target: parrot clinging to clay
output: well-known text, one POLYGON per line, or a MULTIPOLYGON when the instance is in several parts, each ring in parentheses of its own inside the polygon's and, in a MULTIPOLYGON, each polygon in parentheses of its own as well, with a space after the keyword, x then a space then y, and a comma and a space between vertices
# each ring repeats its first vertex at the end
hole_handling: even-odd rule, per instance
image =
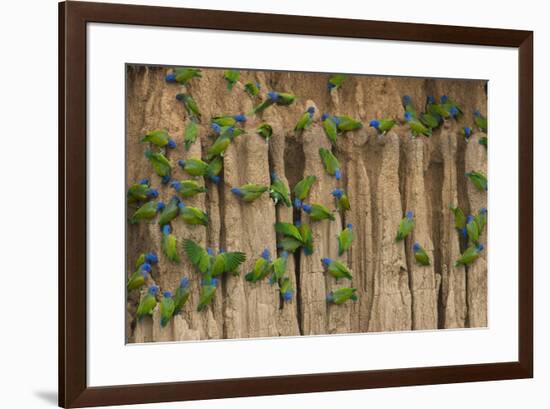
POLYGON ((224 80, 225 80, 227 84, 227 88, 230 92, 232 90, 235 84, 236 84, 240 77, 240 71, 238 70, 226 70, 224 73, 224 80))
POLYGON ((287 251, 282 251, 281 256, 274 260, 272 264, 272 274, 268 282, 272 285, 281 281, 284 276, 286 272, 287 267, 288 255, 289 255, 287 251))
POLYGON ((349 116, 345 115, 339 116, 333 116, 332 118, 336 125, 339 132, 345 132, 354 131, 363 128, 362 122, 349 116))
POLYGON ((331 192, 332 196, 334 196, 337 202, 337 210, 343 212, 351 210, 349 198, 343 189, 339 188, 337 188, 331 192))
POLYGON ((376 119, 372 120, 369 122, 369 126, 375 128, 378 133, 383 135, 390 131, 394 126, 397 122, 393 119, 386 118, 388 119, 376 119))
POLYGON ((175 303, 172 297, 172 293, 169 291, 165 291, 163 294, 163 298, 160 303, 160 315, 161 319, 160 324, 162 328, 166 327, 166 326, 174 314, 175 307, 175 303))
POLYGON ((199 183, 193 180, 183 180, 179 181, 171 181, 170 185, 178 194, 181 198, 188 198, 193 197, 197 194, 207 192, 207 188, 203 186, 199 185, 199 183))
POLYGON ((223 156, 225 152, 231 143, 234 137, 235 129, 233 126, 228 126, 224 131, 218 124, 212 124, 212 128, 213 128, 215 132, 219 132, 219 136, 212 145, 208 148, 206 160, 210 160, 217 156, 223 156))
POLYGON ((412 116, 411 112, 406 112, 405 115, 405 119, 409 125, 410 128, 412 133, 413 137, 415 137, 419 135, 424 135, 429 137, 433 134, 432 133, 431 129, 428 128, 416 118, 412 116))
POLYGON ((352 224, 350 222, 346 227, 338 236, 338 255, 341 256, 350 248, 354 239, 353 228, 352 224))
POLYGON ((333 119, 329 114, 325 113, 321 116, 321 122, 325 133, 330 142, 335 146, 337 142, 338 132, 337 126, 333 119))
POLYGON ((449 99, 447 95, 442 95, 440 98, 440 103, 443 108, 447 111, 452 118, 459 119, 463 116, 463 112, 459 105, 455 102, 449 99))
POLYGON ((130 204, 138 202, 141 202, 158 197, 158 191, 150 187, 149 180, 147 179, 142 179, 137 183, 130 186, 127 192, 127 203, 130 204))
POLYGON ((302 208, 309 216, 311 221, 319 221, 328 219, 335 222, 335 217, 333 212, 329 210, 326 206, 319 204, 311 203, 313 204, 302 204, 302 208))
POLYGON ((275 172, 271 172, 271 185, 269 191, 272 199, 276 205, 279 203, 283 203, 285 206, 290 207, 292 206, 290 199, 290 194, 288 186, 279 178, 275 172))
POLYGON ((176 263, 180 263, 180 258, 177 251, 177 240, 174 234, 171 233, 171 226, 167 224, 162 227, 162 235, 161 244, 162 250, 166 257, 172 262, 176 263))
POLYGON ((287 277, 285 277, 280 280, 279 281, 279 291, 284 301, 290 301, 292 298, 293 293, 292 292, 292 285, 290 279, 287 277))
POLYGON ((146 295, 141 299, 139 304, 137 308, 136 317, 139 322, 143 320, 144 317, 148 315, 152 315, 153 311, 157 304, 156 296, 158 291, 158 287, 153 285, 148 290, 146 295))
POLYGON ((399 241, 404 240, 411 232, 413 228, 415 223, 414 220, 414 215, 412 211, 407 211, 405 217, 401 220, 399 225, 398 227, 398 231, 396 237, 396 242, 399 241))
POLYGON ((418 243, 414 243, 414 244, 412 248, 415 259, 417 263, 421 265, 426 266, 430 265, 430 260, 428 255, 422 246, 418 243))
POLYGON ((486 117, 482 116, 480 112, 476 110, 474 113, 474 122, 481 132, 487 133, 488 124, 487 119, 486 117))
POLYGON ((477 215, 475 216, 475 220, 478 226, 479 234, 481 235, 487 223, 487 209, 484 207, 479 210, 479 211, 477 215))
POLYGON ((245 280, 254 283, 264 279, 264 278, 268 276, 272 269, 271 259, 269 250, 266 247, 261 254, 261 257, 257 259, 252 270, 245 275, 245 280))
POLYGON ((172 139, 170 137, 166 129, 155 129, 147 132, 140 142, 148 142, 158 147, 166 147, 172 149, 176 148, 176 142, 172 139))
POLYGON ((465 174, 470 180, 477 189, 481 191, 487 191, 488 189, 488 182, 486 177, 483 173, 476 171, 466 172, 465 174))
POLYGON ((187 206, 184 202, 180 200, 178 204, 180 217, 186 224, 193 225, 199 225, 208 226, 208 216, 205 212, 200 209, 195 207, 187 206))
POLYGON ((262 137, 267 141, 270 139, 273 133, 273 129, 271 125, 267 123, 261 123, 256 130, 256 133, 262 137))
POLYGON ((295 252, 298 248, 303 247, 305 255, 311 255, 313 252, 313 237, 310 229, 308 225, 304 224, 298 219, 295 224, 283 222, 277 222, 274 226, 277 233, 283 235, 283 239, 280 240, 278 246, 288 252, 295 252))
POLYGON ((483 244, 479 244, 475 245, 473 244, 468 247, 460 257, 455 263, 455 267, 462 265, 466 266, 471 264, 478 259, 479 255, 484 248, 483 244))
POLYGON ((348 77, 346 74, 335 74, 328 78, 327 87, 328 91, 331 92, 332 90, 336 90, 340 88, 348 77))
POLYGON ((189 299, 190 295, 189 285, 189 281, 188 277, 184 277, 180 280, 180 284, 173 297, 174 301, 174 310, 173 315, 176 315, 180 313, 185 305, 189 299))
POLYGON ((336 282, 340 279, 344 278, 352 280, 352 275, 350 270, 343 262, 329 258, 325 258, 320 259, 322 263, 327 270, 331 276, 335 278, 336 282))
POLYGON ((231 192, 236 196, 242 200, 246 202, 252 202, 259 198, 263 194, 270 189, 266 186, 258 184, 254 184, 250 183, 251 184, 246 184, 239 187, 235 187, 231 188, 231 192))
POLYGON ((137 269, 129 278, 127 284, 127 288, 128 292, 141 288, 146 282, 146 280, 151 271, 151 265, 148 263, 142 263, 137 269))
POLYGON ((310 190, 312 185, 317 179, 317 177, 311 175, 305 177, 295 185, 293 189, 294 199, 294 207, 297 209, 301 209, 302 203, 309 195, 310 190))
POLYGON ((160 213, 159 218, 159 224, 161 227, 167 224, 177 217, 179 210, 178 205, 180 200, 177 196, 173 196, 172 198, 160 213))
POLYGON ((314 113, 315 113, 315 107, 311 106, 307 108, 307 109, 302 115, 295 126, 294 130, 298 132, 300 132, 306 129, 311 125, 314 113))
POLYGON ((150 201, 147 202, 137 209, 129 220, 129 224, 135 224, 142 220, 150 220, 154 218, 156 214, 164 209, 165 205, 163 202, 158 202, 150 201))
POLYGON ((193 143, 195 143, 196 140, 199 132, 199 128, 197 124, 194 120, 190 120, 192 121, 189 121, 185 128, 184 133, 184 146, 186 151, 188 151, 193 143))
POLYGON ((184 160, 180 160, 176 163, 187 173, 192 176, 203 176, 206 178, 210 179, 213 183, 218 184, 220 180, 219 173, 221 172, 223 165, 223 159, 220 157, 216 157, 208 163, 203 161, 199 159, 192 158, 184 160))
POLYGON ((218 255, 214 255, 213 249, 206 250, 192 240, 186 239, 183 243, 183 247, 186 254, 193 265, 198 269, 201 274, 215 277, 225 273, 229 273, 235 275, 239 274, 237 270, 240 265, 246 260, 246 255, 242 252, 236 251, 230 252, 220 251, 218 255))
POLYGON ((340 164, 338 160, 330 150, 324 148, 320 148, 319 153, 326 172, 330 175, 335 177, 337 181, 341 179, 341 168, 340 164))
POLYGON ((256 97, 259 93, 261 88, 261 85, 257 82, 249 81, 245 83, 244 88, 247 93, 252 97, 256 97))
POLYGON ((150 265, 159 263, 158 262, 158 256, 153 252, 150 252, 146 253, 141 253, 136 260, 135 266, 137 268, 143 264, 146 263, 150 264, 150 265))
POLYGON ((292 104, 296 100, 296 96, 292 94, 283 92, 269 91, 267 97, 267 98, 253 109, 252 113, 260 113, 264 110, 270 106, 274 104, 281 106, 288 106, 292 104))
POLYGON ((218 278, 207 278, 209 277, 203 279, 201 283, 201 287, 199 297, 199 302, 197 307, 197 311, 201 312, 201 311, 205 310, 207 306, 211 303, 215 295, 216 291, 216 287, 218 282, 218 278))
POLYGON ((170 177, 172 167, 170 161, 162 153, 158 152, 154 152, 150 150, 145 150, 145 156, 149 161, 153 167, 154 170, 157 175, 163 178, 163 182, 167 182, 166 179, 170 177))
POLYGON ((200 122, 201 117, 201 113, 197 103, 192 96, 182 93, 176 94, 176 99, 181 102, 182 102, 186 110, 191 117, 193 119, 200 122))
POLYGON ((467 234, 469 241, 474 244, 478 244, 479 238, 480 233, 478 225, 473 215, 468 215, 466 220, 466 224, 467 234))
POLYGON ((212 125, 214 123, 220 126, 220 127, 229 126, 235 126, 242 123, 246 122, 247 118, 244 114, 236 114, 238 115, 233 115, 217 116, 212 118, 211 121, 212 125))
POLYGON ((461 133, 464 137, 466 141, 467 142, 468 142, 470 137, 471 137, 472 133, 472 129, 469 127, 463 127, 461 131, 461 133))
POLYGON ((353 302, 359 300, 356 294, 357 288, 344 287, 339 289, 331 291, 327 296, 327 301, 336 305, 340 305, 351 299, 353 302))
POLYGON ((466 221, 466 217, 464 213, 460 207, 451 205, 449 209, 453 212, 455 224, 455 227, 462 237, 467 237, 466 221))
POLYGON ((184 68, 177 68, 173 70, 173 72, 167 74, 165 77, 166 82, 171 82, 169 83, 177 82, 182 85, 186 85, 188 81, 194 78, 202 78, 201 69, 192 68, 188 68, 182 67, 184 68))

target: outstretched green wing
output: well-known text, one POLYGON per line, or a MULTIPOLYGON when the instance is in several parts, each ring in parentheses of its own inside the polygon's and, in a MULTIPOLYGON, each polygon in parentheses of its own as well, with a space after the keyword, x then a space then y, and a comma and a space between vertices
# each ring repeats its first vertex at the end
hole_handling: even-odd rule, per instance
POLYGON ((274 227, 276 232, 285 235, 283 236, 291 237, 301 242, 302 242, 303 239, 297 227, 291 223, 279 222, 275 223, 274 227))
POLYGON ((234 272, 246 259, 245 253, 241 252, 228 252, 223 254, 225 265, 224 272, 229 273, 234 272))
POLYGON ((210 258, 206 250, 192 240, 187 239, 183 241, 183 247, 185 252, 192 263, 198 268, 201 273, 204 273, 208 270, 210 258))

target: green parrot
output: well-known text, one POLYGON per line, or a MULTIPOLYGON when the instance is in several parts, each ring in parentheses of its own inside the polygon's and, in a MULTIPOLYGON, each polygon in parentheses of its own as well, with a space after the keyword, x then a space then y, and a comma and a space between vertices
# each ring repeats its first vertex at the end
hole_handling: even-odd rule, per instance
POLYGON ((135 266, 138 268, 142 265, 146 263, 150 265, 159 263, 158 262, 158 256, 153 252, 150 252, 146 253, 141 253, 136 260, 135 266))
POLYGON ((214 256, 212 249, 208 249, 207 253, 210 257, 210 274, 214 277, 221 275, 225 273, 230 273, 235 276, 239 276, 238 268, 246 259, 246 255, 241 252, 226 252, 223 250, 219 251, 218 255, 214 256))
POLYGON ((249 81, 245 83, 244 88, 247 93, 252 97, 254 97, 258 95, 260 91, 261 87, 259 83, 258 82, 254 83, 253 81, 249 81))
POLYGON ((302 204, 302 208, 310 217, 310 221, 319 221, 323 220, 328 219, 335 222, 335 217, 333 212, 331 212, 328 208, 323 205, 313 203, 315 204, 302 204))
POLYGON ((343 189, 338 188, 331 192, 331 193, 335 198, 337 201, 337 210, 344 212, 347 211, 351 210, 349 199, 349 198, 343 189))
POLYGON ((171 226, 167 224, 162 227, 162 250, 166 257, 171 261, 175 263, 180 263, 181 260, 177 252, 177 240, 175 235, 171 234, 171 226))
POLYGON ((327 88, 329 92, 336 89, 336 90, 340 88, 344 82, 348 77, 346 74, 334 74, 328 79, 327 88))
POLYGON ((372 120, 369 122, 369 126, 375 128, 379 134, 385 134, 388 132, 393 128, 396 123, 397 122, 393 119, 388 118, 384 119, 377 120, 377 119, 372 120))
POLYGON ((202 280, 200 292, 199 301, 197 308, 197 311, 201 312, 210 304, 215 295, 216 291, 216 287, 218 282, 218 278, 206 278, 202 280))
POLYGON ((267 141, 270 139, 273 133, 273 129, 271 125, 267 123, 261 123, 256 130, 256 133, 262 137, 267 141))
POLYGON ((339 305, 343 304, 350 299, 357 302, 358 298, 355 293, 357 290, 357 288, 344 287, 339 289, 331 291, 327 297, 327 301, 334 304, 339 305))
POLYGON ((479 234, 481 235, 485 226, 486 226, 487 222, 487 210, 485 207, 481 208, 477 215, 475 217, 476 224, 478 225, 479 234))
POLYGON ((183 277, 180 282, 180 284, 174 295, 174 308, 173 315, 176 315, 180 313, 190 297, 189 283, 189 279, 187 277, 183 277))
POLYGON ((193 197, 197 194, 207 192, 207 188, 203 186, 199 185, 199 183, 193 180, 182 180, 180 181, 172 181, 169 185, 183 198, 188 198, 193 197))
POLYGON ((412 248, 415 258, 416 262, 421 265, 426 266, 430 265, 430 260, 428 255, 423 247, 418 243, 414 243, 413 247, 412 248))
POLYGON ((341 116, 334 116, 332 118, 336 125, 339 132, 344 132, 357 130, 363 128, 362 122, 351 117, 346 115, 341 116))
POLYGON ((162 153, 158 152, 153 152, 150 150, 145 150, 145 157, 148 159, 157 175, 164 178, 166 177, 170 177, 172 167, 169 160, 162 153))
POLYGON ((481 132, 487 133, 488 126, 488 122, 486 117, 482 116, 480 112, 475 110, 474 115, 474 122, 481 132))
POLYGON ((335 278, 337 282, 342 278, 346 278, 352 281, 352 275, 350 270, 345 264, 338 260, 334 260, 326 257, 321 259, 322 264, 326 267, 330 275, 335 278))
POLYGON ((290 279, 287 277, 283 277, 279 282, 279 291, 284 301, 290 301, 292 298, 292 285, 290 279))
POLYGON ((135 224, 142 220, 150 220, 154 218, 156 214, 165 208, 164 203, 160 202, 155 202, 151 201, 147 202, 137 209, 129 220, 129 224, 135 224))
POLYGON ((465 174, 479 191, 487 191, 488 189, 488 182, 486 177, 483 173, 475 171, 472 171, 465 174))
POLYGON ((337 141, 338 131, 337 126, 332 117, 326 113, 324 113, 321 118, 321 122, 325 133, 330 142, 334 145, 336 145, 337 141))
POLYGON ((441 104, 437 104, 432 96, 428 96, 425 109, 427 113, 431 115, 437 119, 439 124, 445 119, 449 118, 451 114, 450 113, 446 106, 441 104))
POLYGON ((412 133, 413 137, 415 137, 419 135, 431 136, 432 135, 432 131, 423 124, 416 118, 412 116, 410 112, 406 112, 405 115, 405 119, 408 123, 412 133))
POLYGON ((415 108, 412 102, 412 98, 408 95, 406 95, 402 97, 402 103, 405 113, 409 112, 410 113, 412 117, 416 117, 417 113, 415 108))
POLYGON ((200 122, 201 117, 201 113, 197 103, 190 95, 182 93, 176 94, 176 99, 184 104, 184 106, 191 118, 196 120, 200 122))
POLYGON ((466 217, 463 212, 462 209, 457 206, 453 207, 451 204, 450 208, 453 213, 455 222, 455 227, 463 237, 467 237, 466 223, 466 217))
POLYGON ((278 248, 280 248, 284 250, 285 251, 293 253, 298 249, 303 246, 302 242, 291 237, 283 237, 278 243, 278 248))
POLYGON ((301 220, 296 220, 294 224, 298 227, 301 237, 302 235, 302 240, 304 252, 305 255, 308 256, 313 254, 313 236, 311 230, 308 225, 301 222, 301 220))
POLYGON ((303 242, 303 238, 299 230, 299 227, 291 223, 282 222, 278 222, 274 224, 275 232, 282 234, 286 237, 293 238, 301 243, 303 242))
POLYGON ((141 202, 158 197, 158 192, 156 189, 150 188, 149 179, 143 179, 137 183, 130 186, 127 192, 127 203, 130 204, 138 202, 141 202))
POLYGON ((463 116, 463 112, 459 105, 455 102, 449 99, 447 95, 443 95, 440 97, 440 101, 441 105, 445 111, 449 112, 450 116, 456 119, 461 119, 459 118, 463 116))
POLYGON ((176 196, 174 196, 161 212, 159 216, 159 224, 161 227, 167 224, 177 217, 179 209, 178 205, 181 200, 176 196))
POLYGON ((274 104, 281 106, 287 106, 292 104, 296 100, 296 96, 292 94, 282 92, 270 91, 267 96, 268 97, 253 109, 252 113, 260 113, 264 110, 270 106, 274 104))
POLYGON ((271 272, 272 268, 272 264, 269 251, 266 247, 263 251, 260 258, 257 259, 254 265, 253 270, 245 275, 245 280, 249 282, 253 282, 254 283, 263 279, 271 272))
POLYGON ((174 140, 170 138, 170 137, 166 129, 156 129, 151 131, 147 132, 140 142, 148 142, 159 147, 166 147, 172 149, 176 148, 176 144, 174 140))
POLYGON ((479 227, 473 215, 468 215, 467 218, 467 225, 466 223, 467 234, 469 239, 473 244, 477 244, 479 240, 480 230, 479 232, 479 227))
POLYGON ((240 71, 238 70, 226 70, 224 73, 224 78, 227 84, 227 88, 230 92, 232 90, 235 84, 236 84, 240 77, 240 71))
POLYGON ((136 316, 138 321, 142 321, 146 315, 152 315, 153 311, 157 304, 156 296, 158 291, 158 286, 151 286, 148 290, 147 294, 141 299, 139 304, 137 310, 136 316))
POLYGON ((315 113, 315 107, 311 106, 307 108, 307 109, 302 115, 295 126, 294 130, 298 132, 300 132, 306 129, 311 125, 314 113, 315 113))
POLYGON ((238 115, 233 115, 217 116, 212 118, 211 120, 211 124, 216 124, 220 126, 220 127, 233 126, 244 123, 247 119, 247 117, 243 114, 236 114, 238 115))
POLYGON ((282 280, 286 272, 287 267, 288 255, 288 251, 282 251, 281 256, 274 260, 272 264, 272 274, 268 282, 272 285, 282 280))
POLYGON ((338 236, 338 255, 341 256, 350 248, 354 239, 353 228, 352 230, 352 225, 350 222, 346 227, 338 236))
POLYGON ((220 180, 219 173, 221 172, 223 165, 223 159, 220 157, 216 157, 209 163, 205 162, 199 159, 194 159, 180 160, 176 163, 187 173, 192 176, 202 176, 207 177, 211 180, 216 184, 218 184, 220 180))
POLYGON ((200 225, 207 226, 209 221, 208 216, 205 212, 200 209, 196 208, 197 207, 186 206, 184 202, 180 200, 178 204, 180 217, 186 224, 193 225, 200 225))
POLYGON ((211 263, 211 250, 208 252, 195 242, 189 239, 185 239, 183 242, 183 248, 187 256, 193 265, 198 269, 200 273, 205 274, 207 273, 210 267, 211 263))
POLYGON ((459 259, 455 262, 455 267, 462 265, 466 266, 472 264, 478 258, 481 251, 483 251, 484 247, 482 244, 473 245, 472 243, 464 252, 459 259))
POLYGON ((161 319, 160 324, 163 329, 166 326, 174 314, 175 304, 174 300, 170 291, 165 291, 163 294, 163 298, 160 303, 160 313, 161 319))
POLYGON ((127 292, 141 288, 146 282, 146 280, 151 271, 151 265, 148 263, 142 263, 137 269, 129 278, 127 284, 127 292))
POLYGON ((486 148, 487 148, 487 137, 485 136, 483 136, 478 139, 478 143, 486 148))
POLYGON ((187 125, 184 132, 184 146, 186 151, 188 151, 193 143, 195 143, 196 140, 199 132, 199 129, 197 123, 193 120, 191 120, 187 125))
POLYGON ((202 78, 201 69, 191 68, 177 68, 171 73, 167 74, 165 78, 166 82, 177 82, 184 85, 190 80, 194 78, 202 78))
MULTIPOLYGON (((223 156, 225 152, 231 143, 234 136, 233 135, 235 128, 230 126, 228 129, 221 133, 212 145, 208 148, 207 153, 206 159, 209 160, 213 159, 216 156, 223 156)), ((217 124, 213 124, 218 129, 222 130, 217 124)))
POLYGON ((297 209, 301 209, 302 203, 308 196, 312 185, 317 180, 317 176, 306 176, 294 186, 293 190, 294 196, 294 207, 297 209))
POLYGON ((284 203, 285 206, 290 207, 292 206, 290 199, 290 193, 287 185, 280 179, 278 177, 276 173, 272 171, 271 178, 270 195, 276 206, 279 202, 284 203))
POLYGON ((472 129, 469 127, 463 127, 461 131, 461 133, 466 141, 467 142, 471 136, 472 134, 472 129))
POLYGON ((403 240, 409 235, 413 228, 415 223, 414 220, 414 215, 412 211, 407 211, 405 217, 401 220, 399 225, 398 230, 396 237, 396 242, 403 240))
POLYGON ((341 170, 340 164, 338 160, 330 150, 324 148, 320 148, 319 151, 324 167, 326 171, 329 175, 334 176, 337 180, 341 180, 341 170))
POLYGON ((440 122, 437 117, 429 113, 422 113, 419 118, 421 123, 430 130, 432 130, 438 128, 440 124, 440 122))
POLYGON ((259 184, 246 184, 238 187, 231 188, 231 192, 241 199, 246 202, 252 202, 259 198, 262 194, 269 190, 268 186, 264 186, 259 184))

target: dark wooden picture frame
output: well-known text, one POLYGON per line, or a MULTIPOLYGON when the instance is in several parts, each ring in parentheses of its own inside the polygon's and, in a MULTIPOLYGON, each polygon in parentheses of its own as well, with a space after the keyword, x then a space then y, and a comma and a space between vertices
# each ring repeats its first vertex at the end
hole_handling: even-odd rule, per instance
POLYGON ((188 9, 79 2, 59 3, 59 406, 76 407, 129 404, 328 391, 463 382, 529 378, 533 376, 533 32, 527 31, 340 19, 188 9), (519 280, 518 296, 519 316, 518 361, 512 362, 299 375, 99 387, 87 387, 86 265, 87 231, 86 224, 87 196, 86 128, 87 124, 86 109, 86 24, 94 22, 105 23, 243 31, 456 44, 511 47, 519 49, 519 235, 518 240, 519 262, 518 268, 519 280))

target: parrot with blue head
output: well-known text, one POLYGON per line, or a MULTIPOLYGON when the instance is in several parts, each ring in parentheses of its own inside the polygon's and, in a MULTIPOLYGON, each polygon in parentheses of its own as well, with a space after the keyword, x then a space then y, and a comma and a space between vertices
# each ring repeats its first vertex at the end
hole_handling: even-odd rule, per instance
POLYGON ((327 302, 332 303, 336 305, 340 305, 351 299, 353 301, 358 301, 358 297, 356 294, 357 288, 344 287, 336 290, 331 291, 327 296, 327 302))
POLYGON ((321 122, 325 133, 330 142, 335 146, 337 142, 338 132, 337 126, 333 119, 329 114, 325 113, 324 112, 321 118, 321 122))
POLYGON ((447 95, 442 95, 440 98, 440 103, 442 107, 445 111, 449 112, 449 116, 455 119, 459 119, 463 116, 463 112, 459 105, 455 102, 449 99, 447 95))
POLYGON ((140 267, 142 264, 146 263, 151 265, 159 263, 158 262, 158 256, 153 252, 149 252, 147 253, 141 253, 136 260, 135 264, 136 268, 140 267))
POLYGON ((207 192, 207 188, 203 186, 199 185, 199 183, 193 180, 183 180, 179 181, 171 181, 170 186, 183 198, 189 198, 201 193, 207 192))
POLYGON ((262 137, 267 141, 270 139, 273 133, 273 129, 271 125, 267 123, 261 123, 256 130, 256 133, 262 137))
POLYGON ((293 294, 292 289, 292 284, 289 278, 285 277, 280 280, 279 281, 279 291, 284 301, 291 301, 292 299, 293 294))
POLYGON ((466 223, 467 235, 470 241, 474 244, 478 244, 479 238, 480 233, 478 225, 473 215, 468 215, 466 221, 466 223))
POLYGON ((236 84, 240 77, 240 71, 238 70, 226 70, 224 73, 224 80, 225 80, 227 84, 227 88, 230 92, 232 90, 235 84, 236 84))
POLYGON ((161 319, 160 324, 162 328, 166 327, 166 326, 174 314, 175 306, 175 302, 170 291, 165 291, 163 294, 163 298, 160 303, 160 315, 161 319))
POLYGON ((348 75, 344 74, 335 74, 331 76, 330 76, 327 83, 327 88, 330 93, 332 90, 336 90, 340 88, 348 77, 348 75))
POLYGON ((337 209, 342 212, 348 211, 351 210, 349 198, 343 189, 339 188, 337 188, 331 192, 332 196, 334 196, 337 202, 337 209))
POLYGON ((138 266, 137 270, 129 277, 127 284, 127 292, 141 288, 146 282, 148 276, 151 272, 151 265, 148 263, 143 263, 138 266))
POLYGON ((468 142, 472 134, 472 129, 469 127, 463 127, 461 131, 461 133, 467 142, 468 142))
POLYGON ((202 78, 201 69, 183 67, 181 68, 177 68, 173 70, 173 72, 168 73, 165 77, 165 81, 170 83, 174 83, 176 82, 182 85, 186 85, 188 81, 194 78, 202 78))
POLYGON ((412 102, 412 98, 408 95, 406 95, 402 97, 402 103, 405 113, 409 112, 410 113, 412 117, 416 117, 417 113, 413 103, 412 102))
POLYGON ((293 206, 290 200, 290 192, 288 186, 279 178, 275 172, 271 172, 271 185, 269 191, 271 196, 276 206, 280 202, 284 204, 285 206, 289 207, 293 206))
POLYGON ((417 263, 423 266, 427 266, 430 265, 430 260, 428 255, 424 248, 418 243, 417 242, 413 244, 412 249, 415 259, 417 263))
POLYGON ((201 117, 201 113, 197 103, 193 97, 187 94, 180 93, 175 96, 177 100, 183 103, 184 107, 192 119, 196 120, 196 121, 200 122, 201 117))
POLYGON ((477 189, 481 191, 487 191, 488 189, 488 182, 486 177, 483 173, 476 171, 466 172, 465 174, 470 180, 477 189))
POLYGON ((159 147, 164 147, 172 149, 176 148, 176 142, 172 139, 170 137, 167 130, 163 128, 164 129, 157 129, 147 132, 140 142, 147 142, 159 147))
POLYGON ((466 266, 471 264, 478 259, 480 253, 484 250, 484 246, 481 244, 472 244, 467 248, 461 256, 455 263, 455 267, 462 265, 466 266))
POLYGON ((312 185, 317 179, 317 177, 311 175, 305 177, 295 185, 293 189, 294 197, 294 207, 297 209, 301 209, 302 203, 309 195, 310 190, 312 185))
POLYGON ((339 116, 333 116, 332 119, 335 123, 339 132, 346 132, 358 130, 364 127, 361 121, 353 118, 347 115, 341 115, 339 116))
POLYGON ((488 123, 487 118, 482 115, 481 115, 480 111, 476 110, 474 113, 474 121, 476 125, 481 132, 487 133, 488 125, 488 123))
POLYGON ((440 121, 437 117, 432 114, 428 113, 421 113, 420 118, 419 118, 421 123, 431 131, 432 131, 440 126, 440 121))
POLYGON ((285 274, 287 269, 288 253, 287 251, 282 251, 281 256, 275 259, 272 264, 272 274, 268 282, 272 285, 279 281, 283 278, 285 274))
POLYGON ((396 242, 403 240, 410 234, 413 228, 415 223, 414 220, 414 215, 412 211, 407 211, 405 217, 401 220, 399 225, 398 230, 396 237, 396 242))
POLYGON ((300 132, 306 129, 311 125, 313 117, 315 112, 315 107, 311 106, 307 108, 307 109, 302 115, 295 126, 294 130, 298 132, 300 132))
POLYGON ((283 239, 280 240, 278 246, 280 248, 287 252, 292 252, 296 251, 300 247, 304 246, 305 240, 300 231, 299 227, 291 223, 281 222, 277 222, 274 226, 276 232, 283 235, 283 239))
POLYGON ((244 114, 238 114, 234 115, 230 115, 218 116, 214 117, 210 120, 213 125, 214 123, 220 126, 220 127, 231 126, 235 126, 242 123, 246 122, 247 118, 244 114))
POLYGON ((466 227, 467 221, 466 217, 464 213, 460 207, 451 205, 449 209, 453 212, 455 223, 455 227, 462 237, 467 237, 467 231, 466 227))
POLYGON ((252 270, 244 276, 246 281, 254 283, 264 279, 264 278, 268 276, 272 269, 272 264, 270 254, 270 252, 267 248, 263 250, 260 258, 257 259, 252 270))
POLYGON ((319 153, 326 172, 330 175, 335 177, 337 181, 341 179, 341 166, 338 160, 330 150, 324 148, 320 148, 319 153))
POLYGON ((161 227, 169 223, 178 216, 179 209, 178 205, 180 200, 177 196, 173 196, 172 198, 160 213, 159 218, 159 224, 161 227))
POLYGON ((177 251, 177 240, 174 234, 171 233, 171 229, 170 225, 166 224, 166 225, 162 226, 162 235, 161 244, 162 250, 165 255, 171 262, 178 263, 181 261, 177 251))
POLYGON ((369 126, 374 128, 380 134, 385 134, 388 132, 395 126, 396 122, 394 119, 387 118, 385 119, 374 119, 369 122, 369 126))
POLYGON ((239 187, 235 187, 231 188, 231 192, 240 199, 244 201, 249 203, 254 201, 258 199, 262 194, 269 190, 267 186, 256 184, 249 183, 239 187))
POLYGON ((158 287, 153 285, 148 290, 146 295, 141 299, 139 304, 137 308, 136 317, 138 322, 142 321, 144 317, 148 315, 152 315, 153 311, 157 304, 156 296, 158 292, 158 287))
POLYGON ((350 222, 346 227, 338 236, 338 255, 341 256, 350 248, 354 240, 353 227, 350 222))
POLYGON ((127 203, 130 204, 134 203, 141 202, 158 197, 158 191, 150 187, 149 180, 147 179, 143 179, 137 183, 130 186, 127 192, 127 203))
POLYGON ((180 313, 190 297, 189 282, 188 277, 183 277, 180 282, 180 284, 174 295, 174 308, 173 315, 176 315, 180 313))
MULTIPOLYGON (((206 159, 210 160, 216 156, 223 156, 225 152, 231 143, 234 137, 235 128, 233 126, 229 126, 227 129, 220 133, 218 137, 212 145, 208 148, 207 153, 206 159)), ((220 125, 215 124, 211 125, 216 129, 218 129, 220 125)))
POLYGON ((156 214, 164 209, 165 205, 163 202, 157 202, 151 201, 144 204, 137 209, 129 220, 129 224, 135 224, 142 220, 152 220, 156 215, 156 214))
POLYGON ((247 93, 252 97, 256 97, 259 93, 261 88, 261 85, 257 82, 249 81, 245 83, 244 88, 247 93))
POLYGON ((203 176, 208 178, 217 185, 220 180, 219 173, 221 172, 223 165, 223 159, 220 157, 216 157, 209 163, 205 162, 199 159, 194 158, 183 160, 178 160, 178 165, 187 173, 192 176, 203 176))
POLYGON ((412 133, 413 137, 415 137, 419 135, 424 135, 428 137, 432 136, 432 131, 423 124, 416 118, 412 116, 410 112, 406 112, 405 115, 405 119, 409 125, 410 128, 412 133))
POLYGON ((199 128, 197 124, 194 120, 190 120, 186 126, 184 132, 184 146, 186 151, 188 151, 193 143, 197 140, 198 134, 199 132, 199 128))
POLYGON ((149 161, 153 167, 154 170, 157 175, 163 178, 166 177, 170 177, 172 167, 169 160, 162 153, 158 152, 154 152, 150 150, 145 151, 145 156, 149 161))
POLYGON ((217 278, 206 277, 202 280, 199 298, 199 302, 197 307, 197 311, 201 312, 201 311, 205 310, 207 306, 211 303, 215 295, 216 291, 216 287, 218 282, 217 278))
POLYGON ((476 224, 478 225, 479 234, 481 235, 485 226, 486 226, 487 222, 487 209, 484 207, 480 209, 478 213, 475 217, 476 224))
POLYGON ((309 216, 311 221, 320 221, 328 219, 335 222, 335 217, 333 212, 329 210, 326 206, 319 204, 313 203, 311 204, 302 204, 302 208, 309 216))
POLYGON ((207 226, 209 221, 208 216, 205 212, 200 209, 195 207, 187 206, 184 202, 180 200, 178 204, 180 217, 186 224, 193 225, 200 225, 207 226))
POLYGON ((327 270, 331 276, 335 278, 336 282, 340 279, 344 278, 352 280, 352 272, 343 262, 326 257, 321 259, 322 264, 327 270))

